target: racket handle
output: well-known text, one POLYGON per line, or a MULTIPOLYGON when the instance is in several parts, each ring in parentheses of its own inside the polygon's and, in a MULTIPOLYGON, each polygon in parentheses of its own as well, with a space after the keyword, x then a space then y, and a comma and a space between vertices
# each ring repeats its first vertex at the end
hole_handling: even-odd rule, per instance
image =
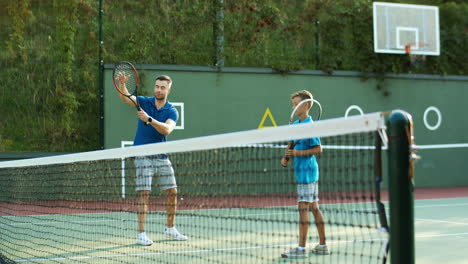
MULTIPOLYGON (((295 144, 294 143, 293 141, 289 141, 288 144, 287 149, 294 149, 295 144)), ((289 162, 290 158, 291 157, 284 155, 286 156, 283 156, 284 159, 288 162, 289 162)), ((286 166, 282 165, 284 166, 282 167, 287 167, 287 164, 286 166)))
MULTIPOLYGON (((136 107, 137 111, 141 111, 141 107, 138 105, 136 105, 136 107)), ((146 126, 149 125, 145 122, 142 123, 146 126)))
POLYGON ((290 159, 288 156, 283 156, 283 159, 287 161, 285 166, 281 161, 281 165, 284 167, 287 167, 290 159))

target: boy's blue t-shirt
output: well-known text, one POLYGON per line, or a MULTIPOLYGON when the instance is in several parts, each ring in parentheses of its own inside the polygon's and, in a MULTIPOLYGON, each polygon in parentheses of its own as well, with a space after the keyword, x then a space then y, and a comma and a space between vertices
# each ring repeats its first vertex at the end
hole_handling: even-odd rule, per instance
MULTIPOLYGON (((154 119, 160 122, 166 122, 167 119, 171 119, 175 122, 177 122, 179 115, 177 110, 168 100, 162 108, 157 109, 155 103, 155 97, 138 96, 137 100, 141 108, 150 116, 154 119)), ((163 142, 167 141, 167 136, 160 133, 153 127, 150 125, 145 126, 143 122, 138 118, 138 124, 136 134, 134 140, 134 146, 146 144, 163 142)))
MULTIPOLYGON (((310 183, 315 182, 319 180, 319 169, 318 164, 314 155, 309 156, 302 156, 294 157, 294 166, 296 179, 298 183, 310 183)), ((299 142, 294 148, 296 150, 306 150, 318 145, 321 145, 320 138, 314 137, 315 138, 301 139, 299 142)), ((312 123, 313 121, 311 117, 309 116, 301 122, 297 120, 292 124, 308 123, 312 123)), ((295 144, 298 141, 294 141, 295 144)))

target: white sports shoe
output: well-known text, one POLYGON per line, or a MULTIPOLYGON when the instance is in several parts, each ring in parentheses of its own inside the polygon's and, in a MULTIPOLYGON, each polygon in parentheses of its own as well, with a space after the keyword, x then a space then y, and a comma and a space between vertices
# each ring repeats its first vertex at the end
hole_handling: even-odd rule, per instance
POLYGON ((136 242, 137 244, 145 246, 149 246, 153 244, 153 241, 147 237, 146 233, 144 232, 137 234, 136 242))
POLYGON ((320 255, 329 255, 330 253, 327 245, 318 245, 310 251, 312 252, 312 253, 320 255))
POLYGON ((172 228, 165 228, 165 230, 164 235, 168 238, 175 240, 179 240, 183 241, 188 239, 188 237, 179 233, 177 229, 174 227, 172 228))
POLYGON ((307 254, 305 249, 303 250, 298 249, 300 248, 294 247, 296 248, 292 248, 286 251, 281 254, 281 257, 286 258, 303 258, 307 257, 307 254))

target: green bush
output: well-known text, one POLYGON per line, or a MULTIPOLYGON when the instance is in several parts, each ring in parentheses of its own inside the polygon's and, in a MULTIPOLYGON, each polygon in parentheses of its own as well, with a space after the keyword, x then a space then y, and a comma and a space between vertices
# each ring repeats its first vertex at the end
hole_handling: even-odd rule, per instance
MULTIPOLYGON (((428 56, 425 62, 418 67, 410 67, 407 55, 377 54, 373 52, 372 0, 348 0, 338 1, 316 0, 289 1, 267 0, 224 0, 223 16, 217 16, 214 0, 181 1, 158 0, 103 0, 102 57, 104 63, 126 60, 142 64, 214 65, 221 54, 225 67, 270 67, 281 73, 305 69, 314 69, 330 73, 336 70, 362 71, 364 77, 374 72, 382 83, 386 73, 418 73, 448 75, 468 75, 466 55, 468 19, 468 5, 465 1, 419 0, 410 3, 436 5, 440 8, 440 32, 442 52, 440 56, 428 56), (224 49, 221 53, 216 49, 214 29, 218 32, 224 32, 224 49), (215 25, 221 19, 224 23, 215 25)), ((0 106, 1 119, 0 130, 2 137, 1 151, 50 151, 67 152, 100 149, 99 124, 100 119, 98 79, 99 71, 99 0, 4 0, 0 8, 0 106)))

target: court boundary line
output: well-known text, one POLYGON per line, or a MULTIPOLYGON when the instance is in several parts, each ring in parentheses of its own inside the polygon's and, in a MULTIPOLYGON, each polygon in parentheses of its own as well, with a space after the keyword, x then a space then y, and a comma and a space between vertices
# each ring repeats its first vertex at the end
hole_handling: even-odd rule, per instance
MULTIPOLYGON (((19 259, 15 260, 17 262, 35 262, 50 261, 67 260, 90 259, 99 259, 103 258, 106 259, 122 257, 148 256, 167 255, 179 254, 196 253, 208 253, 212 252, 235 251, 250 250, 264 248, 274 248, 287 247, 296 244, 280 244, 278 245, 263 246, 247 247, 225 248, 210 249, 188 250, 161 252, 132 253, 126 254, 114 254, 94 256, 83 256, 67 257, 45 258, 19 259)), ((439 234, 435 235, 416 235, 415 237, 416 239, 421 238, 444 237, 457 236, 463 235, 468 235, 468 232, 464 232, 460 233, 439 234)), ((371 241, 385 241, 385 239, 377 239, 357 240, 335 241, 330 241, 329 244, 351 243, 355 243, 371 241)))
POLYGON ((430 222, 443 223, 457 225, 464 225, 468 226, 468 223, 459 222, 449 221, 433 219, 425 218, 415 218, 415 221, 417 221, 430 222))
MULTIPOLYGON (((222 248, 210 249, 186 250, 175 251, 159 252, 132 253, 126 254, 115 254, 96 256, 86 256, 66 257, 46 258, 20 259, 14 261, 18 262, 44 261, 48 261, 83 259, 90 259, 124 257, 145 256, 168 255, 178 254, 197 253, 223 252, 226 251, 237 251, 258 249, 288 247, 295 245, 296 244, 281 244, 277 245, 273 245, 241 247, 222 248)), ((373 238, 375 239, 344 240, 330 241, 329 244, 353 243, 357 243, 373 241, 385 241, 386 239, 373 238)), ((277 258, 280 259, 280 257, 277 258)))
MULTIPOLYGON (((134 253, 124 254, 114 254, 100 255, 86 256, 80 255, 69 257, 42 258, 20 259, 14 261, 21 262, 33 262, 35 261, 40 262, 47 261, 68 260, 70 261, 82 259, 107 259, 137 256, 149 256, 177 254, 204 253, 214 252, 231 251, 252 250, 262 248, 276 248, 290 246, 291 244, 284 245, 283 243, 279 245, 260 246, 248 247, 240 247, 226 248, 210 249, 188 250, 161 252, 134 253)), ((451 233, 427 235, 415 235, 416 239, 441 237, 464 236, 468 235, 468 232, 460 232, 458 233, 451 233)), ((415 208, 432 208, 452 206, 466 206, 468 203, 456 203, 454 204, 443 204, 421 205, 415 205, 415 208)), ((368 239, 366 240, 333 241, 328 242, 331 244, 340 243, 352 243, 366 241, 381 241, 386 239, 368 239)), ((464 199, 468 197, 461 197, 459 198, 448 198, 426 199, 420 199, 417 201, 443 201, 457 199, 464 199)), ((420 218, 415 218, 415 221, 431 221, 451 223, 462 225, 468 225, 465 223, 461 223, 420 218)), ((243 209, 246 208, 210 208, 201 210, 210 210, 243 209)), ((119 222, 130 221, 128 220, 123 220, 119 219, 117 220, 103 220, 106 221, 119 222)), ((295 207, 293 206, 274 206, 269 208, 282 207, 295 207)), ((76 215, 89 215, 86 213, 73 214, 76 215)), ((131 212, 110 212, 113 213, 133 213, 131 212)), ((292 212, 284 212, 280 214, 295 213, 291 211, 292 212)), ((183 215, 179 217, 192 217, 188 215, 183 215)), ((94 214, 111 214, 109 213, 91 213, 94 214)), ((40 215, 43 216, 56 216, 54 215, 40 215)), ((30 216, 19 216, 22 217, 32 217, 30 216)), ((6 216, 9 217, 18 217, 16 216, 6 216)), ((258 215, 256 214, 247 214, 250 215, 258 215)), ((260 214, 263 215, 270 215, 268 214, 260 214)))

